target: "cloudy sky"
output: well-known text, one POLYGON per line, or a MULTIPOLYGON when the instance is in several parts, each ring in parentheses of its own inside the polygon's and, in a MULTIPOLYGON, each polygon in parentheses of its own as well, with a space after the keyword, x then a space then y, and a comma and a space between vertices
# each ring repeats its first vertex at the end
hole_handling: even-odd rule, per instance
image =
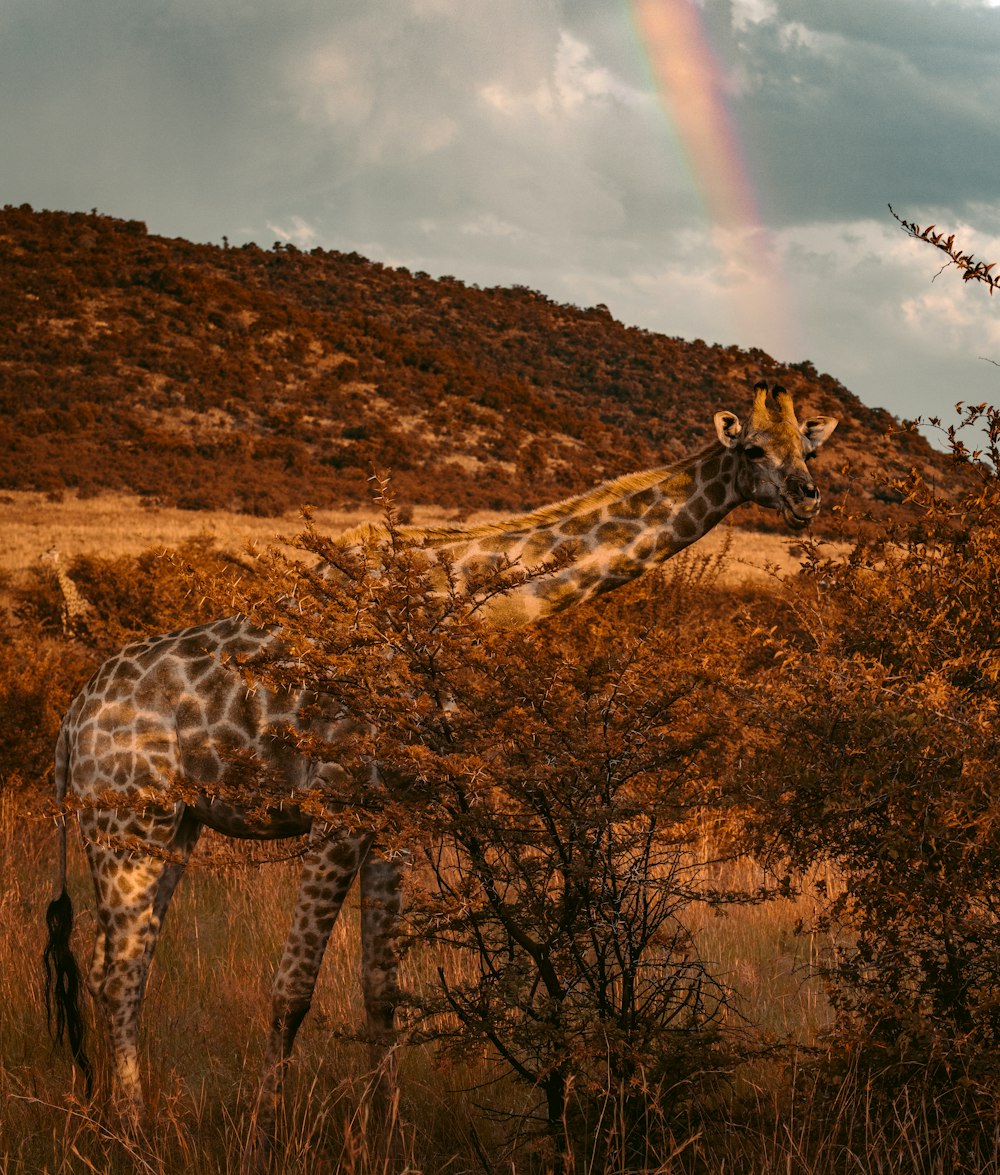
POLYGON ((277 241, 358 251, 377 260, 487 285, 524 284, 583 307, 602 301, 623 322, 682 337, 760 347, 785 361, 811 360, 869 402, 906 416, 949 412, 955 400, 999 399, 1000 328, 1000 299, 939 269, 944 256, 907 238, 888 214, 889 201, 905 218, 948 227, 975 255, 1000 262, 1000 8, 984 0, 138 0, 2 0, 0 18, 0 202, 141 218, 153 233, 211 242, 277 241))

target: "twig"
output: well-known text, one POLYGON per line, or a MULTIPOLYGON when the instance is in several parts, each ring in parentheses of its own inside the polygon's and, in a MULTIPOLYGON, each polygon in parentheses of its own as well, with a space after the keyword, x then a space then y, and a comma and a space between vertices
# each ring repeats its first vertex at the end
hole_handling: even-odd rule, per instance
POLYGON ((946 237, 943 232, 935 232, 936 224, 922 228, 914 222, 909 222, 897 215, 890 204, 889 211, 910 237, 927 242, 947 254, 950 260, 935 277, 950 263, 962 270, 962 281, 979 280, 987 285, 992 296, 995 289, 1000 288, 1000 274, 994 276, 990 271, 996 266, 995 262, 987 263, 976 260, 971 253, 964 253, 955 243, 954 233, 946 237))

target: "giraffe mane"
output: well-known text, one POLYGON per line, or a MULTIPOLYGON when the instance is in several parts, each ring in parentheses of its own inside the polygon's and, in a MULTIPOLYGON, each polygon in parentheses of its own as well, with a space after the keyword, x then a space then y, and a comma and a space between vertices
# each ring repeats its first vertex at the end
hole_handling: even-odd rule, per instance
MULTIPOLYGON (((720 447, 715 441, 706 447, 671 464, 626 474, 606 481, 584 492, 538 508, 534 510, 468 526, 400 527, 398 533, 407 541, 435 546, 463 540, 472 540, 498 534, 542 528, 564 519, 571 514, 585 513, 659 483, 673 471, 679 472, 693 464, 711 449, 720 447)), ((343 533, 337 540, 345 545, 383 540, 389 532, 383 524, 365 522, 343 533)))

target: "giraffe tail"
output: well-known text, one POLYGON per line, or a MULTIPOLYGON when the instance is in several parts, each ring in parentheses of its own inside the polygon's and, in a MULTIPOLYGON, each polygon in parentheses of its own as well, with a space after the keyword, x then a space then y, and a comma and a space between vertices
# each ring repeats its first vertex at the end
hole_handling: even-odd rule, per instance
MULTIPOLYGON (((92 1088, 92 1066, 84 1047, 85 1026, 80 1003, 81 973, 70 944, 74 918, 72 902, 67 891, 67 831, 65 813, 61 812, 59 823, 59 851, 60 871, 57 896, 50 902, 46 912, 48 936, 43 958, 45 973, 45 1000, 49 1031, 58 1045, 66 1037, 72 1055, 84 1078, 88 1096, 92 1088)), ((61 728, 56 747, 55 766, 56 801, 61 810, 66 792, 67 770, 67 752, 65 728, 61 728)))

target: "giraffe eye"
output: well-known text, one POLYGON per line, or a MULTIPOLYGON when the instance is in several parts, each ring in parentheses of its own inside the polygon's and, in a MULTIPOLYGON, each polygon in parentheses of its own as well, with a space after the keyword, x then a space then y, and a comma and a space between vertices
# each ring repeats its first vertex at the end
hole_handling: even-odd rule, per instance
POLYGON ((745 456, 752 461, 757 461, 761 459, 765 456, 765 451, 762 447, 754 445, 745 447, 744 452, 745 456))

